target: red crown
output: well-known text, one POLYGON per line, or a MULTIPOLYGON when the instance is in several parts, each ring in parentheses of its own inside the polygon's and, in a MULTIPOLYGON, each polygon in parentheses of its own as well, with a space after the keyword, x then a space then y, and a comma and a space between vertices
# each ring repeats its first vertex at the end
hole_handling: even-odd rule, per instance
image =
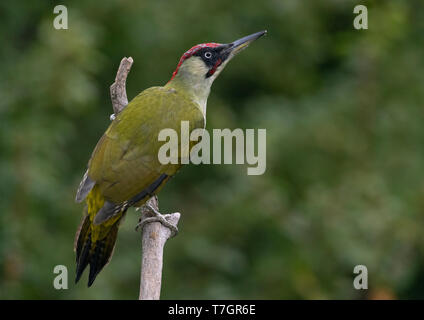
POLYGON ((199 44, 195 46, 194 46, 184 53, 180 59, 178 64, 174 72, 173 73, 171 78, 170 81, 174 79, 174 78, 177 74, 180 67, 185 60, 189 58, 199 50, 206 47, 214 48, 219 46, 222 44, 216 43, 205 43, 203 44, 199 44))

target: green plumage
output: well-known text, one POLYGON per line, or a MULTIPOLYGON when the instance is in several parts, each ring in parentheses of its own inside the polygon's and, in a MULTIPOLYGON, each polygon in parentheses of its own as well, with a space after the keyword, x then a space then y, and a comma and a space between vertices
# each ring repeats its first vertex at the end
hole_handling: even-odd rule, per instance
POLYGON ((133 99, 123 111, 115 119, 97 145, 90 160, 88 168, 89 177, 96 182, 105 198, 115 203, 119 203, 127 200, 152 184, 161 174, 174 175, 181 165, 162 165, 158 159, 158 151, 164 142, 158 141, 159 132, 163 129, 170 128, 180 134, 181 121, 185 120, 190 122, 190 129, 199 128, 204 128, 204 117, 198 106, 182 93, 172 88, 160 87, 154 87, 146 90, 133 99))
MULTIPOLYGON (((129 200, 141 194, 142 198, 130 205, 142 205, 152 194, 157 194, 169 178, 173 176, 182 164, 170 164, 164 165, 159 162, 158 153, 164 142, 157 139, 161 129, 169 128, 177 131, 180 143, 181 121, 189 121, 189 131, 205 127, 205 118, 198 105, 180 90, 170 86, 149 88, 134 98, 112 123, 96 145, 88 165, 87 177, 81 184, 80 190, 90 191, 87 196, 87 214, 77 235, 76 247, 77 259, 77 282, 88 264, 90 264, 89 286, 111 257, 119 224, 127 209, 126 204, 129 200), (107 218, 99 224, 94 219, 101 209, 107 218)), ((77 199, 85 196, 78 194, 77 199)), ((178 143, 178 152, 181 147, 178 143)))

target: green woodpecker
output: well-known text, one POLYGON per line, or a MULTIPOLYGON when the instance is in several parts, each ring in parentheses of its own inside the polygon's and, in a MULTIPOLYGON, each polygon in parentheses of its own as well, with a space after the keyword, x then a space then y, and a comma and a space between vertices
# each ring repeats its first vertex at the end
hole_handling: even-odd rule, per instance
MULTIPOLYGON (((138 207, 142 205, 152 196, 157 194, 165 184, 181 168, 181 163, 162 165, 158 159, 158 151, 163 143, 158 141, 159 132, 166 127, 181 133, 181 121, 189 121, 189 132, 197 128, 205 128, 207 99, 213 82, 231 59, 235 55, 255 40, 264 35, 267 31, 261 31, 228 44, 208 43, 196 45, 183 54, 169 82, 164 87, 152 87, 138 94, 112 122, 97 144, 88 163, 88 168, 79 186, 76 197, 77 203, 86 200, 85 215, 76 236, 75 246, 76 256, 76 283, 79 280, 85 268, 90 265, 88 286, 91 286, 97 275, 110 259, 115 245, 119 225, 128 208, 132 206, 138 207)), ((190 142, 190 149, 196 143, 190 142)))

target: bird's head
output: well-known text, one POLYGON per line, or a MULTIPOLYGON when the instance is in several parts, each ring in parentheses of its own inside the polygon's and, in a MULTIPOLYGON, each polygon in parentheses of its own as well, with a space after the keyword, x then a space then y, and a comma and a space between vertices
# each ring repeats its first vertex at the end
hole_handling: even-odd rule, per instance
POLYGON ((252 42, 265 34, 267 31, 261 31, 239 39, 229 44, 211 43, 205 43, 194 46, 183 54, 167 86, 177 87, 185 89, 202 108, 206 109, 206 103, 212 83, 222 71, 230 60, 237 54, 248 46, 252 42))

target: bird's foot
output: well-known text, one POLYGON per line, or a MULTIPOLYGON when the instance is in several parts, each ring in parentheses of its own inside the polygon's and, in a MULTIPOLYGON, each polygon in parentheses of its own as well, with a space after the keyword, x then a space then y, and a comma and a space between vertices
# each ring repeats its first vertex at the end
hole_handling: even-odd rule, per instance
POLYGON ((141 229, 148 223, 155 222, 159 222, 171 230, 171 232, 170 239, 178 234, 178 228, 167 220, 166 218, 170 216, 169 214, 162 215, 161 213, 152 206, 149 204, 147 204, 145 205, 148 209, 154 216, 145 218, 144 219, 140 218, 139 222, 136 226, 136 231, 141 228, 141 229))

